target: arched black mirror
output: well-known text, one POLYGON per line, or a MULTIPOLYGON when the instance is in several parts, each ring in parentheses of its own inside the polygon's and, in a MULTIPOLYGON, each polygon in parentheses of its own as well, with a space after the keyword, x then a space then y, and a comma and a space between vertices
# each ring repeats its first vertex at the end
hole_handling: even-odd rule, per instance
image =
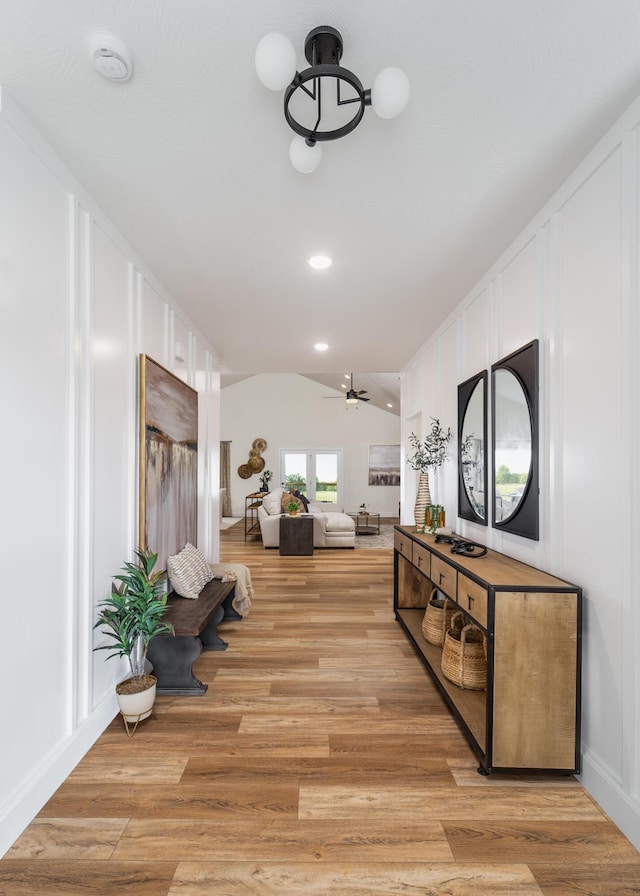
POLYGON ((486 461, 487 439, 487 372, 483 371, 458 386, 458 443, 459 447, 458 460, 458 514, 461 518, 487 525, 487 468, 486 461))
POLYGON ((538 431, 538 339, 530 343, 492 366, 493 513, 493 527, 535 540, 539 537, 538 431))

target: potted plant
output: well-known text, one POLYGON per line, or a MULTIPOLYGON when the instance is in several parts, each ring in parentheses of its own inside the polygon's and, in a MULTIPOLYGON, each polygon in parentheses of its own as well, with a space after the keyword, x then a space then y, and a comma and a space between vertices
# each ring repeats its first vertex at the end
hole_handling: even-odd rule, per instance
POLYGON ((287 505, 287 510, 290 516, 296 516, 299 509, 299 504, 295 501, 290 501, 287 505))
POLYGON ((260 491, 265 493, 269 492, 269 483, 273 476, 273 472, 269 470, 265 470, 260 477, 261 486, 260 491))
POLYGON ((426 436, 423 442, 412 432, 409 437, 409 442, 414 453, 407 458, 407 464, 414 470, 420 473, 415 507, 414 511, 416 527, 420 531, 424 531, 426 506, 431 504, 429 481, 429 471, 438 469, 447 459, 447 447, 452 437, 451 428, 444 430, 437 418, 431 418, 432 422, 431 430, 426 436))
POLYGON ((147 650, 150 640, 158 634, 175 633, 171 624, 161 621, 167 609, 167 596, 164 586, 166 575, 165 571, 153 572, 158 555, 146 550, 136 550, 137 563, 125 562, 122 572, 114 577, 110 597, 100 603, 100 615, 93 628, 98 628, 111 639, 111 643, 98 646, 96 650, 109 650, 112 656, 126 656, 129 660, 132 675, 116 686, 117 699, 128 732, 128 722, 135 723, 131 736, 138 722, 150 715, 155 698, 156 678, 144 671, 147 650))

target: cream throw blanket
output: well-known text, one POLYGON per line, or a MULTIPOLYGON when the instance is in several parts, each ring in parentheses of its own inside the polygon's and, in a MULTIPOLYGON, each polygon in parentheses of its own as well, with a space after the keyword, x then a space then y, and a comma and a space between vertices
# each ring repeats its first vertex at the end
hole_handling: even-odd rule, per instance
POLYGON ((213 578, 221 579, 223 582, 236 581, 235 592, 232 604, 237 613, 244 616, 248 614, 251 606, 251 599, 254 595, 254 590, 252 585, 250 572, 247 566, 242 564, 228 563, 218 563, 216 564, 209 564, 213 574, 213 578))

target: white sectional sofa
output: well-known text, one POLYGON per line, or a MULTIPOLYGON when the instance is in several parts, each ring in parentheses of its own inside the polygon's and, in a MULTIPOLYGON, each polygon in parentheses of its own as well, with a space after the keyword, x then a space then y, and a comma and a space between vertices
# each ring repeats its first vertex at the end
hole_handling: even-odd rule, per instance
MULTIPOLYGON (((321 502, 310 502, 307 511, 313 515, 313 540, 314 548, 355 548, 355 520, 343 512, 343 507, 335 503, 321 502)), ((283 489, 278 488, 264 496, 262 506, 258 508, 258 519, 261 531, 264 548, 279 547, 279 534, 283 489)))

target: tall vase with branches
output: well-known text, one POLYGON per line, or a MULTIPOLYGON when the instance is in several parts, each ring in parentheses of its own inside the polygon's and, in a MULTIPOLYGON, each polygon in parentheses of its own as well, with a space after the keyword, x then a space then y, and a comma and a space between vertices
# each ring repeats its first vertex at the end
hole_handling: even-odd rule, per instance
POLYGON ((431 418, 432 424, 431 429, 422 442, 413 432, 409 437, 409 443, 413 452, 407 459, 407 464, 414 470, 420 473, 414 513, 416 528, 420 531, 424 531, 426 508, 431 502, 429 479, 429 471, 438 469, 447 459, 447 447, 452 437, 452 432, 450 428, 444 429, 437 418, 431 418))

